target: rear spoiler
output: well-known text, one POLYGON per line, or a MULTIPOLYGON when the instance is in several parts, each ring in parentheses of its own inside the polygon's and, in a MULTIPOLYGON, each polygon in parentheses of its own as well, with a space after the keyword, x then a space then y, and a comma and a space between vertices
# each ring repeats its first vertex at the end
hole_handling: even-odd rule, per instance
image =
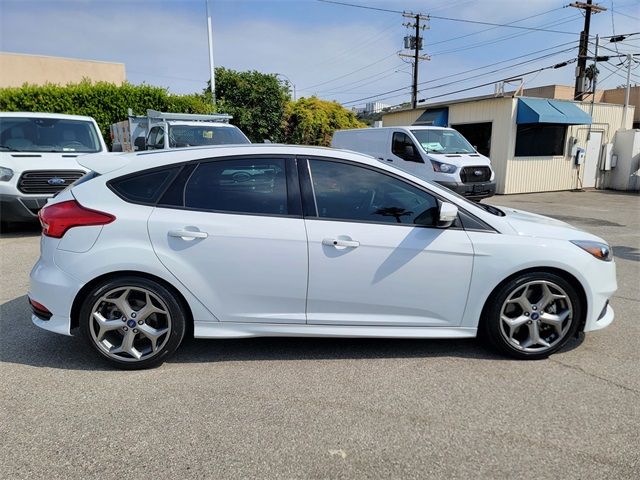
POLYGON ((132 160, 128 154, 124 153, 99 153, 95 154, 88 154, 77 157, 76 160, 80 165, 99 174, 105 174, 122 168, 129 164, 132 160))

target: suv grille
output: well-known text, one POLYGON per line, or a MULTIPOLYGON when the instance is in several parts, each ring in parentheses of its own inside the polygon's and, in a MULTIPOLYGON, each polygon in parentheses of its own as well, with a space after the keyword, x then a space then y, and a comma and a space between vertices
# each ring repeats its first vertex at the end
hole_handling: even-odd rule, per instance
POLYGON ((83 176, 86 172, 74 170, 53 170, 51 171, 27 171, 23 173, 18 182, 18 189, 22 192, 28 194, 53 194, 66 188, 72 183, 83 176))
POLYGON ((460 173, 462 183, 479 182, 486 182, 490 180, 491 176, 491 171, 490 167, 484 166, 477 166, 475 167, 463 167, 460 173))

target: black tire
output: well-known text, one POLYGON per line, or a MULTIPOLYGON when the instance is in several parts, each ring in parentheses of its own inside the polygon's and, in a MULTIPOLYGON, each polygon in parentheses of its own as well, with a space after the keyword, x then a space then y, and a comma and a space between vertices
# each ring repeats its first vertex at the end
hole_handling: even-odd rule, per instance
POLYGON ((581 323, 583 308, 580 296, 572 284, 559 275, 547 272, 526 272, 516 276, 500 285, 494 291, 485 308, 479 331, 479 337, 488 340, 492 346, 500 352, 517 359, 532 360, 544 359, 561 349, 571 337, 575 335, 581 323), (512 344, 507 338, 501 327, 501 314, 503 305, 511 294, 516 293, 528 283, 537 281, 550 282, 563 290, 570 301, 572 309, 571 320, 563 334, 556 337, 550 347, 538 352, 528 352, 512 344))
MULTIPOLYGON (((174 353, 181 343, 185 334, 187 319, 182 303, 175 293, 158 282, 139 276, 128 275, 120 277, 112 277, 97 285, 88 293, 84 299, 79 312, 79 326, 82 335, 90 346, 104 359, 111 365, 121 369, 132 370, 153 368, 162 364, 168 357, 174 353), (121 287, 131 287, 145 289, 160 299, 166 307, 170 320, 169 330, 162 338, 163 345, 154 353, 140 359, 119 360, 105 351, 98 344, 92 333, 93 307, 106 293, 121 287)), ((141 333, 135 338, 142 338, 141 333)))

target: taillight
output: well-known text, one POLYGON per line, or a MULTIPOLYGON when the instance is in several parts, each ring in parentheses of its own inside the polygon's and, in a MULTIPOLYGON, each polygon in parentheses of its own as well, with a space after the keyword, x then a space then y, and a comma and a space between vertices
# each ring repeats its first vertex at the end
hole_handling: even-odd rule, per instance
POLYGON ((84 207, 74 200, 71 200, 46 206, 38 214, 40 222, 42 226, 42 233, 47 236, 55 238, 62 238, 67 230, 74 227, 104 225, 113 222, 116 217, 107 213, 92 210, 84 207))

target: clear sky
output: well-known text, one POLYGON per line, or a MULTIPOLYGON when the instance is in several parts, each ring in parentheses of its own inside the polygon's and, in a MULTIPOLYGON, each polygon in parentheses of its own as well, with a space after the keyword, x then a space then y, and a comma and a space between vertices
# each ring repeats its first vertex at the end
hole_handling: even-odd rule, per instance
MULTIPOLYGON (((298 97, 315 94, 326 99, 335 99, 349 106, 365 104, 367 97, 398 89, 402 89, 372 99, 394 104, 409 100, 410 66, 397 56, 408 29, 401 24, 408 22, 402 15, 324 3, 313 0, 208 0, 213 20, 215 64, 234 69, 284 74, 295 84, 298 97)), ((209 77, 205 6, 205 0, 0 0, 0 51, 124 62, 129 82, 164 86, 177 93, 189 93, 203 90, 209 77)), ((567 33, 532 31, 431 19, 429 29, 424 31, 425 54, 431 55, 431 61, 420 62, 421 89, 418 98, 432 98, 429 102, 493 92, 492 86, 446 96, 451 92, 537 69, 575 58, 583 17, 578 9, 566 7, 570 0, 494 0, 402 1, 345 0, 350 3, 448 17, 539 28, 567 33)), ((610 10, 593 16, 591 34, 608 35, 640 31, 640 0, 601 0, 600 4, 610 10)), ((546 71, 526 77, 527 87, 554 83, 573 84, 575 63, 561 69, 546 71)), ((600 86, 612 88, 625 83, 625 72, 614 59, 600 66, 600 86)), ((640 34, 620 44, 602 43, 607 48, 640 53, 640 34)), ((632 82, 640 82, 639 68, 633 71, 632 82)))

